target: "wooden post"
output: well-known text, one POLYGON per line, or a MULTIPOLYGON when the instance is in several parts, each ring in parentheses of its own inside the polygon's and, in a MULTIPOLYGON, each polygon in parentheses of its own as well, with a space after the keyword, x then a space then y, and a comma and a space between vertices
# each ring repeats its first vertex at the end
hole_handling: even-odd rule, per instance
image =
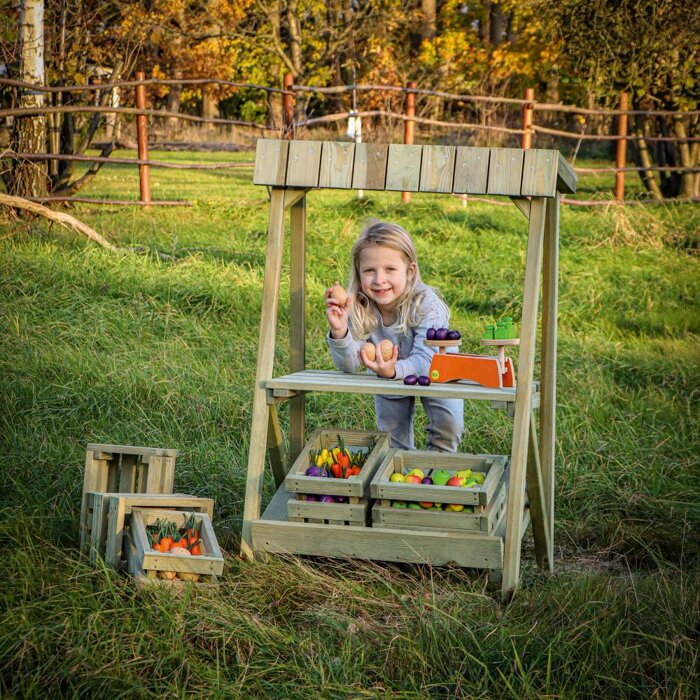
POLYGON ((528 102, 523 105, 522 114, 522 128, 525 133, 522 134, 521 143, 521 147, 524 149, 530 149, 532 145, 532 130, 534 122, 534 88, 527 88, 525 91, 525 98, 528 102))
MULTIPOLYGON (((415 127, 415 123, 412 118, 415 117, 415 93, 411 91, 416 89, 417 85, 416 81, 410 81, 407 85, 408 92, 406 94, 405 109, 407 118, 404 123, 404 144, 412 145, 414 143, 415 127)), ((411 203, 411 192, 402 192, 402 203, 411 203)))
POLYGON ((284 88, 285 92, 283 96, 283 137, 289 140, 293 139, 294 135, 293 123, 294 121, 294 97, 291 91, 294 81, 294 77, 292 73, 286 73, 284 76, 284 88))
MULTIPOLYGON (((137 132, 138 154, 139 160, 148 160, 149 156, 148 149, 148 141, 147 118, 146 114, 137 114, 137 132)), ((139 167, 140 189, 140 199, 145 208, 149 208, 151 200, 150 179, 150 174, 149 165, 141 164, 139 167)), ((140 84, 136 86, 136 105, 137 109, 142 110, 146 109, 146 96, 145 85, 140 84)), ((139 81, 143 81, 145 76, 143 71, 138 71, 135 78, 139 81)))
MULTIPOLYGON (((621 169, 625 167, 626 161, 626 155, 628 119, 627 114, 618 114, 617 134, 620 138, 617 141, 616 156, 616 168, 618 169, 616 173, 615 195, 617 202, 624 202, 624 182, 625 174, 621 169)), ((619 110, 624 111, 628 110, 628 93, 622 92, 619 99, 619 110)))

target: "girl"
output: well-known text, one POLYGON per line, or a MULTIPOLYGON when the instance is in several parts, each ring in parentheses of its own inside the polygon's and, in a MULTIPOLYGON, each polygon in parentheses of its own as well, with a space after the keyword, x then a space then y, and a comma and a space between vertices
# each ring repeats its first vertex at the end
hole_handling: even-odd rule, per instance
MULTIPOLYGON (((415 247, 409 234, 397 224, 372 221, 365 228, 352 248, 352 267, 347 301, 342 306, 326 291, 326 313, 330 328, 328 343, 334 363, 341 370, 352 372, 362 365, 384 378, 400 380, 409 375, 427 375, 435 349, 424 345, 427 328, 448 327, 449 310, 434 290, 421 282, 415 247), (390 358, 385 361, 378 345, 382 339, 389 339, 394 347, 390 358), (370 360, 361 348, 368 340, 376 345, 376 359, 370 360)), ((456 399, 438 399, 421 397, 428 420, 427 449, 456 452, 463 430, 463 401, 456 399)), ((415 397, 374 395, 378 429, 389 432, 393 447, 409 450, 415 449, 413 425, 415 412, 415 397)))

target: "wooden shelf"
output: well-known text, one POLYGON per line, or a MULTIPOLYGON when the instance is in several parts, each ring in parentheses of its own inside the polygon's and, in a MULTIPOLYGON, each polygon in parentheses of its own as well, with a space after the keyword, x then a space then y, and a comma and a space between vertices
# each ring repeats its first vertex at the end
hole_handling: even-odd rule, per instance
MULTIPOLYGON (((516 388, 492 389, 468 382, 434 383, 428 386, 412 385, 405 385, 402 380, 389 380, 377 378, 364 373, 347 373, 338 371, 306 370, 268 380, 263 384, 273 398, 289 398, 299 392, 329 392, 413 396, 424 396, 434 398, 452 398, 468 400, 479 400, 504 403, 515 403, 516 388)), ((532 409, 539 407, 539 385, 535 383, 532 399, 532 409)))

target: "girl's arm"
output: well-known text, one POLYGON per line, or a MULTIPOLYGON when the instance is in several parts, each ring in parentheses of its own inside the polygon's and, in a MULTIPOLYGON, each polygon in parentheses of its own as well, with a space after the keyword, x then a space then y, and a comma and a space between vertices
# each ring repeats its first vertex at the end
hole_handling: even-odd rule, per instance
POLYGON ((437 348, 426 346, 424 342, 428 328, 448 327, 449 315, 442 306, 430 304, 427 308, 418 326, 413 328, 413 346, 409 356, 398 360, 395 366, 395 379, 401 379, 410 375, 428 375, 430 365, 437 348))

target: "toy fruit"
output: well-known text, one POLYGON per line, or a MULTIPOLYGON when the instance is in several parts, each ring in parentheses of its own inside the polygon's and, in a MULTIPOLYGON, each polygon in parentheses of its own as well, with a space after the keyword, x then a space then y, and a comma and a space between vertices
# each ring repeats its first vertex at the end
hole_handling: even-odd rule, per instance
POLYGON ((462 485, 466 488, 472 488, 477 486, 478 485, 476 481, 473 477, 473 476, 468 479, 464 481, 462 485))
POLYGON ((380 350, 384 361, 390 360, 393 354, 394 349, 394 345, 391 341, 387 339, 383 339, 379 344, 380 350))
POLYGON ((463 510, 465 506, 461 504, 447 504, 445 508, 446 511, 455 512, 459 512, 463 510))
POLYGON ((457 340, 461 338, 461 335, 459 331, 455 330, 449 330, 447 334, 446 339, 451 340, 457 340))
POLYGON ((404 384, 409 385, 416 385, 418 382, 418 377, 415 375, 407 375, 403 380, 404 384))
POLYGON ((421 482, 422 484, 431 485, 433 484, 431 477, 427 476, 429 477, 424 477, 421 482))
POLYGON ((429 340, 434 340, 436 336, 436 330, 433 326, 426 331, 426 339, 429 340))
POLYGON ((376 359, 376 348, 374 344, 368 342, 363 345, 362 349, 364 352, 368 360, 372 362, 376 359))
POLYGON ((408 474, 405 478, 405 482, 407 483, 420 484, 422 480, 421 477, 415 474, 408 474))
POLYGON ((422 509, 420 504, 416 502, 408 502, 407 507, 411 509, 415 509, 418 510, 422 509))
POLYGON ((485 476, 483 473, 479 472, 474 472, 476 473, 473 473, 472 477, 476 482, 478 484, 483 484, 485 480, 485 476))
POLYGON ((406 481, 404 475, 399 472, 395 472, 389 478, 390 482, 397 482, 401 483, 406 481))
POLYGON ((448 330, 447 328, 440 328, 436 330, 435 337, 436 340, 444 340, 447 338, 448 330))
POLYGON ((423 479, 425 475, 423 471, 421 469, 417 468, 412 468, 408 473, 408 475, 416 475, 423 479))
POLYGON ((455 477, 456 476, 460 477, 466 480, 467 479, 471 477, 473 473, 471 469, 463 469, 465 470, 460 470, 455 473, 455 477))
POLYGON ((419 505, 424 509, 430 509, 433 507, 433 503, 431 502, 419 502, 419 505))
POLYGON ((443 470, 437 470, 432 473, 431 477, 434 485, 446 485, 451 476, 450 472, 443 470))
POLYGON ((330 298, 335 299, 339 305, 344 306, 347 300, 347 294, 344 288, 337 282, 332 286, 329 294, 330 298))
POLYGON ((404 501, 394 500, 396 501, 392 501, 391 506, 391 507, 396 508, 406 508, 407 506, 406 502, 404 501))
POLYGON ((454 476, 447 481, 447 485, 450 486, 458 486, 460 487, 464 485, 465 481, 465 480, 460 477, 456 476, 454 476))
POLYGON ((418 384, 423 386, 427 386, 431 384, 431 382, 430 378, 424 375, 422 375, 417 378, 418 384))

